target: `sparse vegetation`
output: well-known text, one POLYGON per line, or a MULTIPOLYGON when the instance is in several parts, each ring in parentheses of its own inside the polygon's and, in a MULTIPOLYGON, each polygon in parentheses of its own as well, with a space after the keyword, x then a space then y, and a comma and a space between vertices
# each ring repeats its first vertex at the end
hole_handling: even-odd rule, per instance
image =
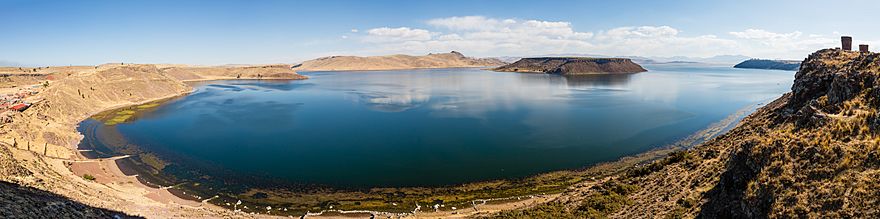
POLYGON ((582 203, 578 209, 578 211, 583 212, 588 218, 597 218, 602 217, 618 210, 632 201, 626 197, 631 193, 639 189, 638 186, 621 183, 621 182, 612 181, 601 185, 596 188, 596 192, 586 198, 582 203))
POLYGON ((666 158, 653 162, 647 165, 630 170, 627 174, 630 177, 639 177, 644 176, 648 174, 662 170, 665 166, 676 163, 683 162, 692 165, 694 161, 699 158, 692 155, 686 150, 682 150, 670 153, 666 158))
POLYGON ((565 203, 556 201, 540 205, 534 208, 521 210, 505 211, 493 216, 496 218, 605 218, 607 215, 620 209, 624 206, 632 202, 627 196, 640 188, 637 186, 614 181, 612 181, 593 187, 588 196, 576 205, 572 206, 573 203, 565 203))
POLYGON ((84 174, 82 177, 87 180, 93 181, 97 179, 92 175, 88 174, 84 174))

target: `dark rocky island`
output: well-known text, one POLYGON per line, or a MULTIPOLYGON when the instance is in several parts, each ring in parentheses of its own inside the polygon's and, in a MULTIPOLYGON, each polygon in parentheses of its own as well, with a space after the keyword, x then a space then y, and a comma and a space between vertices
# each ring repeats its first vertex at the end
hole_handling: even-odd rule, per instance
POLYGON ((566 75, 606 74, 629 73, 635 73, 648 71, 641 66, 626 58, 599 58, 577 57, 541 57, 537 58, 523 58, 516 62, 493 69, 493 71, 506 72, 540 73, 566 75))
POLYGON ((762 69, 784 70, 795 71, 800 68, 800 61, 790 60, 777 60, 755 59, 749 59, 738 64, 733 67, 736 68, 762 69))

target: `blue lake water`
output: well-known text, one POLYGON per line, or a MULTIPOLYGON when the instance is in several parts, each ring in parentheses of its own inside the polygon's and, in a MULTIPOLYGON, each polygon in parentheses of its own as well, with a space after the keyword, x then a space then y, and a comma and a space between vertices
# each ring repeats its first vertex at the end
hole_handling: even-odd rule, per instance
POLYGON ((673 65, 645 65, 649 72, 627 75, 602 75, 568 78, 559 76, 536 74, 499 73, 475 69, 450 69, 350 72, 303 72, 311 79, 298 81, 219 81, 200 83, 194 93, 171 101, 131 121, 97 129, 97 134, 110 127, 130 142, 165 159, 183 165, 161 170, 173 174, 194 168, 211 177, 264 180, 282 182, 350 187, 430 186, 519 177, 556 170, 579 168, 660 147, 692 134, 746 107, 776 98, 790 89, 794 71, 749 70, 703 65, 677 64, 673 65))

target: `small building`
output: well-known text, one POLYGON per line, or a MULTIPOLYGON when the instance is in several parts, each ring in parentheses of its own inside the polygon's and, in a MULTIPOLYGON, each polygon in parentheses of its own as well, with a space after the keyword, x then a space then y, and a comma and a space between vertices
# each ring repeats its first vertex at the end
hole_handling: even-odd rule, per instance
POLYGON ((10 109, 21 112, 22 111, 26 110, 29 106, 28 104, 22 103, 18 103, 20 104, 13 105, 10 109))
POLYGON ((846 51, 851 51, 852 49, 852 37, 850 36, 842 36, 841 39, 842 46, 841 48, 846 51))
POLYGON ((869 52, 869 46, 866 44, 860 44, 859 47, 859 51, 865 53, 869 52))

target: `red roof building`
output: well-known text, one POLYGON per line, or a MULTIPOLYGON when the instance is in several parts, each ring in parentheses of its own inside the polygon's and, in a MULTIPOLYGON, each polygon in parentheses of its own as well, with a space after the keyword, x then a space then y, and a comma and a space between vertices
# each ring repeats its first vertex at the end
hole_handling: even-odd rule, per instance
POLYGON ((13 110, 19 111, 23 111, 27 109, 29 106, 29 105, 22 103, 14 105, 10 108, 13 110))

